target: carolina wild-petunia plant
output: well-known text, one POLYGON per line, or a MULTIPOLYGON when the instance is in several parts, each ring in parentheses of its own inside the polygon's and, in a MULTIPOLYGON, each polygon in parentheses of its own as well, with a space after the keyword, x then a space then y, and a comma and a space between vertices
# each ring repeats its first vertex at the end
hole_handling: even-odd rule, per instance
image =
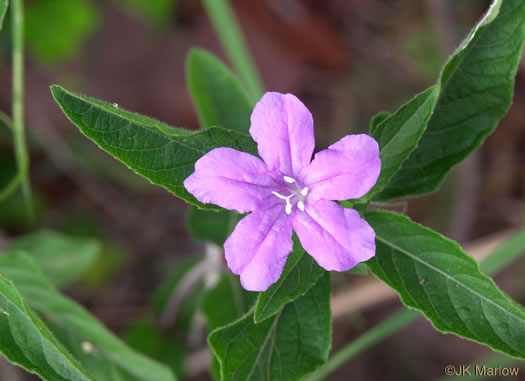
POLYGON ((241 220, 224 245, 226 260, 233 273, 239 274, 241 283, 245 289, 253 291, 265 291, 280 278, 287 258, 293 248, 292 229, 296 232, 303 247, 324 270, 347 271, 358 263, 369 259, 375 254, 375 235, 373 230, 354 209, 343 208, 331 200, 341 201, 360 198, 366 194, 376 182, 381 168, 378 143, 368 135, 349 135, 319 153, 311 160, 315 145, 312 115, 304 105, 292 94, 266 93, 256 106, 251 117, 250 135, 257 142, 259 155, 265 162, 252 155, 229 148, 214 148, 195 163, 195 172, 184 181, 184 187, 201 202, 215 204, 240 213, 253 212, 241 220))
MULTIPOLYGON (((52 96, 69 120, 102 149, 139 174, 188 203, 188 228, 195 238, 206 242, 207 256, 193 256, 154 298, 165 333, 174 326, 169 317, 170 301, 179 302, 179 292, 189 294, 191 315, 205 316, 209 332, 208 343, 214 358, 209 370, 215 380, 270 381, 320 380, 344 361, 396 328, 406 325, 417 314, 426 317, 437 330, 480 343, 510 357, 525 359, 525 309, 506 295, 454 241, 399 214, 381 210, 391 199, 426 195, 437 190, 449 171, 479 147, 511 106, 515 77, 525 41, 525 0, 494 0, 486 13, 444 65, 435 84, 417 94, 395 112, 379 112, 371 121, 368 134, 352 135, 350 127, 335 144, 314 154, 313 116, 294 95, 262 91, 239 38, 224 44, 241 79, 216 57, 198 48, 190 51, 187 62, 187 82, 202 128, 198 131, 172 127, 151 118, 124 110, 116 104, 108 103, 52 86, 52 96), (331 271, 345 271, 353 268, 368 271, 398 293, 409 314, 378 326, 329 360, 332 336, 331 297, 331 271), (221 261, 223 247, 228 269, 221 261)), ((11 244, 0 258, 0 351, 10 361, 48 381, 122 380, 127 381, 173 381, 177 379, 166 363, 179 355, 178 348, 154 326, 139 325, 136 331, 161 343, 156 361, 138 352, 111 333, 94 316, 57 290, 80 275, 75 272, 61 270, 54 262, 64 262, 72 246, 81 254, 82 274, 94 259, 98 246, 92 242, 44 232, 11 244)), ((233 28, 229 12, 221 9, 211 16, 215 24, 233 28)), ((492 257, 484 271, 491 276, 506 259, 492 257)), ((225 1, 203 1, 208 12, 224 5, 225 1)), ((8 2, 0 0, 0 25, 8 2)))
POLYGON ((407 307, 420 311, 441 332, 452 333, 483 344, 511 356, 525 358, 525 311, 480 271, 477 263, 454 242, 400 215, 379 210, 369 210, 369 202, 421 195, 435 191, 448 171, 479 146, 510 107, 514 80, 525 38, 525 2, 518 0, 497 0, 443 67, 437 82, 391 114, 382 112, 372 119, 369 135, 349 135, 312 157, 314 146, 312 115, 295 96, 268 92, 255 106, 255 99, 219 60, 200 50, 191 51, 188 61, 188 83, 204 129, 194 132, 167 126, 162 123, 68 91, 58 86, 52 88, 53 96, 69 119, 89 138, 138 173, 192 204, 190 225, 196 236, 224 244, 227 263, 247 290, 261 290, 253 307, 233 322, 218 321, 214 311, 228 299, 217 300, 218 291, 210 291, 202 306, 210 327, 209 344, 218 361, 212 368, 215 375, 223 380, 297 380, 327 361, 331 343, 330 287, 329 270, 344 271, 364 260, 373 274, 395 290, 407 307), (239 213, 249 213, 239 223, 239 213), (292 238, 293 229, 299 239, 292 238))

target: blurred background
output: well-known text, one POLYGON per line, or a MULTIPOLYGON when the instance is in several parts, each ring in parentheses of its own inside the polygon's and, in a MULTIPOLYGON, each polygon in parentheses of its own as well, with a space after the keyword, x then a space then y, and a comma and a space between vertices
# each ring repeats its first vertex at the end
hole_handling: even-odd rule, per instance
MULTIPOLYGON (((134 347, 147 347, 148 354, 172 366, 183 379, 207 380, 206 328, 194 307, 188 305, 170 332, 156 328, 162 303, 186 266, 204 255, 204 244, 190 237, 185 226, 187 205, 160 188, 151 185, 97 148, 68 121, 51 97, 49 86, 54 83, 183 128, 200 128, 185 81, 185 60, 190 48, 201 46, 228 62, 207 15, 199 0, 26 0, 26 114, 35 215, 33 222, 27 219, 21 195, 17 193, 0 203, 0 250, 16 237, 43 227, 75 236, 99 239, 102 250, 84 278, 64 290, 134 347)), ((367 132, 370 117, 383 109, 391 112, 436 81, 441 66, 488 7, 490 1, 474 0, 256 0, 234 0, 232 4, 267 90, 295 93, 314 115, 317 151, 349 133, 367 132)), ((525 222, 525 69, 522 63, 516 81, 514 105, 480 150, 452 171, 437 194, 388 206, 459 241, 470 252, 485 253, 525 222)), ((446 364, 471 364, 490 354, 488 348, 436 332, 426 320, 421 319, 341 367, 329 380, 417 380, 442 378, 446 364)), ((334 349, 341 347, 401 306, 397 297, 358 276, 336 273, 334 295, 334 349)), ((11 114, 11 46, 9 13, 0 36, 0 111, 11 114)), ((495 278, 498 284, 521 304, 525 304, 525 260, 521 260, 495 278)), ((0 189, 16 172, 10 131, 0 125, 0 189)), ((11 381, 33 379, 21 373, 15 377, 7 364, 0 361, 0 380, 11 381)))

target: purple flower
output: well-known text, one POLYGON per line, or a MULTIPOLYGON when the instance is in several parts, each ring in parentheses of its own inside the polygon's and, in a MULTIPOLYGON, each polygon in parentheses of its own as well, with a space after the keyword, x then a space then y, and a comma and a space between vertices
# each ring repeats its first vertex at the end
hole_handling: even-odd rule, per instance
POLYGON ((333 201, 358 198, 366 194, 377 181, 381 165, 377 141, 367 135, 347 135, 327 149, 317 153, 311 161, 315 143, 312 115, 302 102, 293 95, 270 92, 265 94, 255 107, 251 117, 250 134, 257 143, 259 155, 264 161, 252 155, 229 148, 215 148, 198 160, 195 165, 195 172, 184 181, 185 188, 203 203, 212 203, 240 213, 252 212, 239 222, 224 246, 227 264, 234 273, 239 275, 244 289, 255 291, 264 291, 280 277, 288 255, 293 250, 292 229, 296 232, 303 247, 322 268, 331 271, 345 271, 375 255, 375 232, 359 215, 355 210, 343 208, 333 201))

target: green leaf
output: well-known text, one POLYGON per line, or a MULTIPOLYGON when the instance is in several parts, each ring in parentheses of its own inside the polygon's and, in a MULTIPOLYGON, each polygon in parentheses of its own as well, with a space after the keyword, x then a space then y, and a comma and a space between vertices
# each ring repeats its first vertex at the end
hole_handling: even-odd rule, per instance
MULTIPOLYGON (((5 255, 0 257, 0 270, 11 279, 22 296, 34 310, 38 312, 45 318, 47 323, 67 348, 90 373, 93 378, 86 377, 64 378, 68 380, 111 380, 116 379, 130 381, 148 381, 152 380, 165 381, 173 381, 174 377, 169 369, 147 358, 131 349, 111 333, 82 307, 61 294, 57 290, 50 282, 45 279, 29 255, 18 252, 5 255)), ((30 342, 21 341, 24 350, 38 348, 37 344, 30 341, 39 339, 28 326, 26 333, 22 333, 24 338, 30 342)), ((13 306, 8 306, 9 317, 13 322, 24 321, 23 316, 13 315, 13 306)), ((64 379, 51 377, 52 381, 64 379)), ((45 358, 39 355, 34 359, 45 358)), ((17 328, 25 330, 24 325, 17 328)))
MULTIPOLYGON (((250 126, 250 117, 254 104, 238 79, 220 60, 211 54, 201 49, 193 49, 188 56, 187 63, 187 81, 193 101, 203 129, 218 126, 241 132, 247 133, 250 126)), ((211 241, 219 245, 223 244, 241 217, 237 213, 225 211, 217 213, 196 210, 193 206, 189 211, 188 228, 196 238, 211 241)))
POLYGON ((252 311, 236 322, 212 332, 208 339, 210 346, 220 362, 221 368, 221 379, 225 381, 235 380, 246 381, 258 380, 287 381, 299 380, 305 375, 327 360, 331 344, 330 283, 329 273, 326 273, 308 293, 285 306, 279 313, 258 324, 254 324, 252 311))
POLYGON ((123 340, 132 348, 160 362, 169 366, 176 375, 183 376, 183 368, 184 350, 181 344, 169 337, 157 327, 159 325, 152 321, 146 320, 138 320, 126 329, 123 335, 123 340))
POLYGON ((187 214, 186 223, 188 229, 194 237, 200 240, 204 240, 213 242, 221 247, 232 230, 230 226, 231 216, 232 211, 222 210, 215 212, 211 211, 201 210, 195 207, 190 207, 187 214))
POLYGON ((369 273, 367 265, 365 263, 361 262, 362 263, 359 263, 351 269, 347 271, 346 272, 350 274, 362 276, 367 276, 369 273))
POLYGON ((253 154, 257 153, 256 144, 248 135, 216 127, 197 132, 172 127, 145 116, 128 112, 107 103, 72 93, 58 86, 53 86, 51 90, 56 101, 66 115, 87 137, 91 139, 101 148, 153 183, 162 186, 177 196, 204 209, 219 210, 217 206, 198 202, 183 186, 183 182, 194 170, 194 165, 197 160, 212 149, 218 147, 228 147, 253 154))
POLYGON ((239 283, 238 277, 233 275, 225 270, 220 273, 219 280, 215 286, 204 293, 201 302, 201 309, 207 320, 208 328, 210 331, 216 328, 230 323, 245 314, 252 305, 257 295, 257 293, 244 290, 239 283), (222 302, 217 303, 218 299, 222 302))
POLYGON ((8 6, 8 0, 0 0, 0 30, 2 29, 3 25, 3 23, 8 6))
POLYGON ((257 302, 254 313, 254 319, 255 323, 259 323, 277 313, 288 303, 305 294, 311 287, 315 285, 325 270, 318 266, 314 259, 304 251, 297 239, 294 239, 294 250, 289 256, 280 279, 275 283, 266 291, 260 293, 257 302))
POLYGON ((54 64, 74 56, 81 47, 83 42, 95 29, 98 23, 98 12, 91 2, 86 0, 41 0, 27 3, 25 14, 25 29, 28 49, 36 58, 45 63, 54 64))
MULTIPOLYGON (((378 179, 375 185, 360 201, 367 201, 376 193, 383 189, 415 148, 426 127, 437 100, 439 91, 437 86, 433 86, 420 94, 399 109, 396 113, 380 122, 373 130, 372 135, 378 142, 380 147, 381 171, 378 179)), ((385 114, 379 114, 372 123, 376 123, 380 118, 384 118, 385 114)))
POLYGON ((28 371, 38 375, 43 379, 49 381, 75 381, 79 380, 86 381, 95 381, 57 340, 44 324, 32 311, 28 306, 13 283, 0 272, 0 352, 11 362, 24 368, 28 371))
POLYGON ((254 103, 236 76, 216 57, 202 49, 192 49, 188 55, 187 64, 187 82, 202 128, 208 128, 212 126, 219 126, 241 132, 248 132, 250 125, 250 118, 254 103))
POLYGON ((372 137, 378 125, 388 118, 392 115, 390 112, 384 111, 380 111, 372 117, 370 121, 369 133, 372 137))
POLYGON ((376 256, 367 262, 374 274, 398 292, 404 304, 420 311, 429 319, 437 330, 446 333, 451 333, 487 345, 493 349, 515 357, 525 358, 525 309, 514 302, 498 288, 492 280, 480 272, 478 264, 454 242, 399 215, 381 211, 372 211, 365 214, 365 218, 376 232, 376 256))
POLYGON ((174 16, 174 10, 177 4, 177 0, 114 0, 122 6, 128 9, 139 17, 145 18, 150 23, 153 25, 165 26, 171 21, 174 16))
POLYGON ((202 4, 214 28, 218 38, 230 61, 251 94, 257 99, 261 98, 264 93, 264 86, 251 55, 233 8, 228 0, 203 0, 202 4))
MULTIPOLYGON (((204 292, 201 302, 201 310, 206 318, 209 331, 232 322, 238 319, 248 311, 257 297, 257 293, 244 290, 240 285, 238 277, 231 274, 228 269, 220 273, 219 280, 215 286, 204 292), (217 303, 220 299, 221 303, 217 303)), ((220 380, 220 367, 216 358, 213 358, 210 368, 210 373, 214 379, 220 380)))
POLYGON ((417 148, 406 161, 390 183, 377 198, 381 200, 425 194, 436 190, 449 170, 482 144, 484 140, 496 127, 498 122, 506 113, 511 104, 515 76, 522 51, 525 37, 525 2, 521 0, 495 0, 489 11, 445 65, 439 78, 440 92, 438 102, 424 134, 420 140, 417 148))
POLYGON ((98 241, 91 239, 70 237, 61 233, 43 230, 12 240, 7 249, 9 251, 24 251, 30 254, 34 259, 45 276, 57 287, 63 287, 77 280, 81 277, 90 269, 100 252, 101 247, 98 241))

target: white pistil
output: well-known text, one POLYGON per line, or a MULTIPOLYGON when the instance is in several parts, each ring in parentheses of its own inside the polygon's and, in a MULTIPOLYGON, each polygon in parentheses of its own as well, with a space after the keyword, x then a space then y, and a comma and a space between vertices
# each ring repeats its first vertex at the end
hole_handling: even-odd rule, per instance
POLYGON ((274 191, 272 191, 272 195, 273 194, 277 197, 281 199, 285 200, 289 199, 290 196, 284 196, 274 191))
POLYGON ((297 206, 300 211, 305 211, 305 204, 304 202, 309 191, 308 187, 305 187, 300 190, 298 184, 294 178, 287 176, 283 176, 284 181, 290 184, 295 184, 295 190, 288 188, 292 192, 290 195, 286 196, 274 191, 271 193, 280 199, 285 200, 286 203, 285 208, 285 213, 289 216, 292 212, 293 206, 294 204, 290 201, 293 197, 297 196, 298 200, 297 202, 297 206))

